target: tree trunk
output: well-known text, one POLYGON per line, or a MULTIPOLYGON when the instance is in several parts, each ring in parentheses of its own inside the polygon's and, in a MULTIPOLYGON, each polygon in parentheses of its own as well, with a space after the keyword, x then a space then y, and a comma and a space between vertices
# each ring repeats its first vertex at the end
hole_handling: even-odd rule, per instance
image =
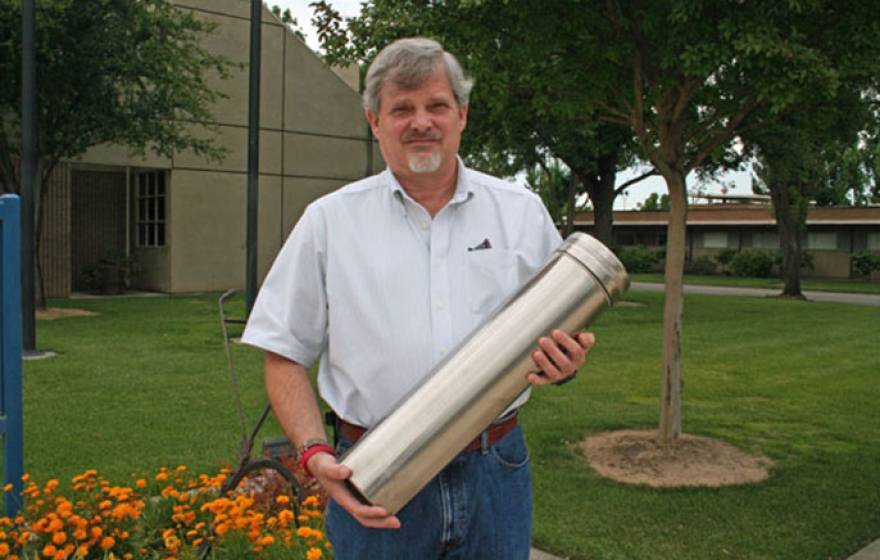
POLYGON ((669 444, 681 435, 681 392, 682 388, 681 367, 681 350, 683 295, 683 277, 685 253, 687 202, 686 195, 685 174, 682 169, 667 169, 663 174, 666 181, 670 200, 670 215, 667 231, 667 242, 664 281, 665 289, 662 368, 661 379, 661 401, 659 437, 662 444, 669 444))
POLYGON ((578 179, 576 173, 571 173, 567 187, 566 198, 566 211, 565 220, 563 228, 563 238, 567 238, 574 230, 574 223, 576 212, 577 186, 578 179))
POLYGON ((594 225, 592 234, 605 245, 611 247, 613 243, 613 205, 615 197, 615 189, 617 162, 617 153, 602 155, 596 160, 597 173, 581 171, 577 173, 582 179, 593 207, 594 225))
POLYGON ((594 201, 594 209, 595 237, 610 248, 613 244, 613 205, 615 197, 615 188, 617 164, 617 153, 600 156, 598 160, 598 180, 597 197, 594 201))
POLYGON ((788 297, 803 298, 800 279, 800 266, 802 255, 801 239, 802 225, 805 221, 805 203, 796 191, 796 187, 775 182, 769 185, 775 213, 780 244, 783 255, 782 276, 784 284, 781 296, 788 297), (803 212, 804 218, 800 217, 803 212))

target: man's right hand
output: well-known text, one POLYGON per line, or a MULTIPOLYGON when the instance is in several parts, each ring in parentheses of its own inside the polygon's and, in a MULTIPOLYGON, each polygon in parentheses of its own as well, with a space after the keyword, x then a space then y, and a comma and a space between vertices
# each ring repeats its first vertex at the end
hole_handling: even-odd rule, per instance
POLYGON ((332 499, 356 519, 361 525, 371 528, 398 529, 401 525, 399 520, 396 516, 389 514, 383 507, 363 505, 348 489, 345 482, 351 475, 351 469, 338 463, 335 457, 328 453, 320 452, 308 459, 308 469, 322 485, 332 499))

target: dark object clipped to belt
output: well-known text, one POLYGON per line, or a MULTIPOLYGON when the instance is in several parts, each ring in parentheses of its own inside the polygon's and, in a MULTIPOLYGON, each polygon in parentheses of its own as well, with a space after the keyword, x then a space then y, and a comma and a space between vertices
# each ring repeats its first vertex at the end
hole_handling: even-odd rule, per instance
MULTIPOLYGON (((495 423, 491 425, 464 448, 460 453, 469 453, 492 447, 519 424, 517 411, 512 411, 495 423)), ((334 427, 334 444, 338 444, 339 436, 343 437, 353 444, 367 432, 367 428, 352 424, 339 417, 331 411, 327 413, 325 420, 327 424, 334 427)))

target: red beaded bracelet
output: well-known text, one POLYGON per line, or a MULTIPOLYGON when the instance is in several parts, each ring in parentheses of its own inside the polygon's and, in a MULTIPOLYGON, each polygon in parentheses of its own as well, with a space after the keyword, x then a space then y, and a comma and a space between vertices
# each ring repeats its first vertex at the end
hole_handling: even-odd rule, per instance
POLYGON ((311 457, 320 452, 325 452, 330 454, 335 457, 335 451, 329 444, 323 443, 317 443, 309 446, 301 452, 299 462, 305 473, 310 476, 314 476, 308 468, 308 462, 311 457))

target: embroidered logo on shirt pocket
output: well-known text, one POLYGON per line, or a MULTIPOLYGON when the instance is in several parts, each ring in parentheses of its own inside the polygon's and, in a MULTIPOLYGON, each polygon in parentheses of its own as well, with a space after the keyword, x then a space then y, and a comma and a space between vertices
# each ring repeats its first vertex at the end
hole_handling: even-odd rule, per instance
POLYGON ((472 311, 479 314, 487 314, 512 295, 518 286, 517 257, 515 252, 493 247, 488 249, 467 252, 468 296, 472 311))

